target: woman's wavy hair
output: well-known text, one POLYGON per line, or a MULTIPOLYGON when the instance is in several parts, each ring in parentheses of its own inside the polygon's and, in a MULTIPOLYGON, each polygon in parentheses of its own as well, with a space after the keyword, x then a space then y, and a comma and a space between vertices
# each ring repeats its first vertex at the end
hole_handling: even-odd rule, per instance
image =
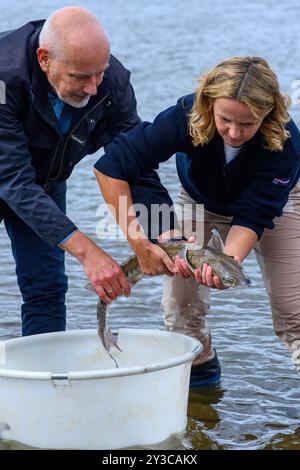
POLYGON ((231 98, 247 104, 252 114, 258 119, 264 119, 259 129, 265 141, 264 146, 271 151, 282 151, 285 140, 291 136, 285 128, 286 123, 290 120, 288 113, 288 108, 291 103, 289 96, 281 93, 276 75, 270 68, 266 60, 260 57, 234 57, 220 63, 207 73, 199 78, 194 105, 189 115, 189 130, 194 146, 207 144, 212 138, 216 130, 213 109, 215 98, 231 98))

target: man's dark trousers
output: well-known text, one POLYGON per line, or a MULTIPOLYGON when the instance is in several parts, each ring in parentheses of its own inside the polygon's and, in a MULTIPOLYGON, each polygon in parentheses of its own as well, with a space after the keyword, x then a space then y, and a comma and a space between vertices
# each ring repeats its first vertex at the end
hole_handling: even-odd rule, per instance
MULTIPOLYGON (((12 250, 16 265, 17 280, 23 298, 22 313, 22 336, 65 330, 66 320, 65 294, 67 290, 67 278, 64 265, 64 252, 58 247, 52 248, 37 235, 6 205, 1 204, 1 216, 4 220, 5 226, 12 245, 12 250)), ((66 182, 51 183, 49 194, 61 210, 66 214, 66 182)))
MULTIPOLYGON (((47 244, 4 203, 0 204, 0 220, 4 219, 5 226, 11 242, 12 250, 16 265, 17 281, 24 301, 21 308, 22 316, 22 336, 65 330, 66 324, 66 317, 65 296, 68 285, 64 262, 64 251, 57 247, 53 249, 47 244)), ((156 227, 151 221, 150 212, 151 204, 159 204, 162 200, 172 206, 172 201, 163 186, 154 178, 144 178, 140 185, 132 186, 133 203, 138 204, 144 204, 148 207, 149 219, 147 225, 150 239, 150 228, 154 228, 155 237, 163 232, 160 219, 156 227)), ((66 214, 66 182, 52 183, 48 194, 62 211, 66 214)), ((171 228, 175 225, 172 217, 171 228)))

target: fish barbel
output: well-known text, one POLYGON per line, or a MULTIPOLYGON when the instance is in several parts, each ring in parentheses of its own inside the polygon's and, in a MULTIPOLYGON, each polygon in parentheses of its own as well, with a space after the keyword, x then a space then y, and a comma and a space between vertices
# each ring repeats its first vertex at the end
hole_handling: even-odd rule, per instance
MULTIPOLYGON (((234 258, 224 253, 224 244, 217 230, 213 229, 211 238, 205 247, 199 248, 183 240, 177 241, 163 241, 158 243, 158 246, 164 250, 174 262, 177 254, 183 257, 192 271, 202 268, 204 263, 208 263, 213 269, 213 274, 221 279, 224 286, 229 287, 247 287, 251 286, 251 282, 245 273, 241 264, 237 262, 234 258)), ((111 354, 110 351, 113 346, 121 351, 117 343, 117 339, 113 335, 111 329, 107 327, 107 305, 99 298, 97 305, 97 314, 98 334, 105 349, 118 367, 116 360, 111 354)), ((132 287, 143 278, 144 274, 141 270, 136 255, 132 255, 124 262, 120 265, 129 282, 132 287)), ((85 287, 94 290, 90 283, 85 287)))

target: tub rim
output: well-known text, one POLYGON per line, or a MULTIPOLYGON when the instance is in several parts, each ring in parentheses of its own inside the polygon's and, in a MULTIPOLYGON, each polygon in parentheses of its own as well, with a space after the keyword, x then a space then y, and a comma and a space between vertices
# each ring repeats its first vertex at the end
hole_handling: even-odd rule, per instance
MULTIPOLYGON (((184 336, 186 340, 195 344, 192 351, 181 354, 167 360, 160 362, 150 363, 146 365, 132 367, 116 368, 101 370, 73 371, 64 372, 38 371, 30 371, 18 369, 8 369, 0 368, 0 378, 27 380, 49 381, 54 385, 71 381, 76 381, 102 379, 113 378, 144 374, 159 371, 178 366, 192 361, 202 350, 202 345, 197 339, 178 333, 150 329, 120 328, 119 331, 126 332, 139 332, 143 334, 177 335, 184 336)), ((83 329, 81 330, 68 330, 64 332, 60 332, 46 333, 48 335, 60 335, 64 333, 69 336, 84 335, 94 333, 98 330, 92 329, 83 329)), ((26 341, 26 337, 19 337, 0 342, 1 347, 4 348, 7 343, 26 341)), ((36 338, 41 335, 35 335, 31 338, 36 338)))

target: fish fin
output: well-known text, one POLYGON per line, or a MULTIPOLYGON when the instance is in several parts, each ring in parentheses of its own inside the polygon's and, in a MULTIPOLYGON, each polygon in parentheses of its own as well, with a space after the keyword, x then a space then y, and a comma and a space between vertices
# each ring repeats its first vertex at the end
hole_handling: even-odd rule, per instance
POLYGON ((131 288, 135 286, 144 276, 144 273, 142 272, 137 276, 136 275, 135 279, 130 281, 129 283, 131 288))
POLYGON ((187 248, 186 244, 184 245, 183 245, 179 253, 178 252, 178 256, 180 256, 180 257, 185 259, 186 258, 187 248))
POLYGON ((107 350, 109 353, 112 346, 116 347, 118 350, 122 352, 122 351, 118 345, 117 343, 117 339, 114 336, 110 327, 105 330, 103 337, 103 344, 106 350, 107 350))
POLYGON ((185 245, 180 252, 179 255, 184 259, 188 266, 190 270, 194 273, 195 273, 196 269, 192 266, 187 257, 187 252, 189 248, 187 243, 185 245))
POLYGON ((224 252, 225 247, 221 237, 219 233, 216 229, 212 229, 212 235, 210 239, 207 244, 207 246, 215 249, 221 252, 224 252))

